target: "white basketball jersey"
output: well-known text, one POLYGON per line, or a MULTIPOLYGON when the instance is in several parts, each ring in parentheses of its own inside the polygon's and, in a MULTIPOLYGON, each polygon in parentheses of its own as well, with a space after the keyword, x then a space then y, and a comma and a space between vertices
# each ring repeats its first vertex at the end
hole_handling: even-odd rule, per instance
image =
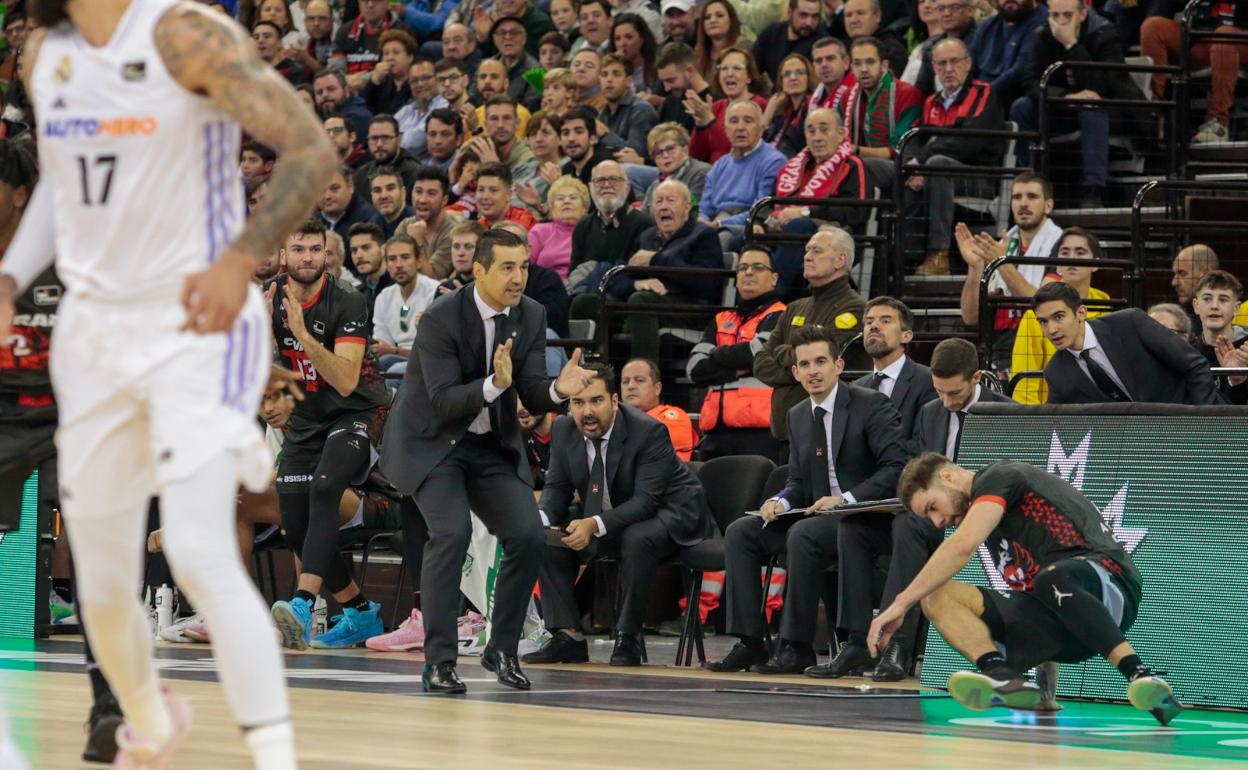
POLYGON ((41 183, 54 186, 57 269, 70 294, 116 299, 177 293, 187 275, 206 269, 230 245, 245 223, 244 197, 238 162, 240 129, 222 110, 179 85, 165 68, 153 38, 158 21, 180 0, 132 0, 108 44, 97 48, 88 44, 68 22, 59 26, 45 38, 32 73, 34 106, 38 123, 41 183))

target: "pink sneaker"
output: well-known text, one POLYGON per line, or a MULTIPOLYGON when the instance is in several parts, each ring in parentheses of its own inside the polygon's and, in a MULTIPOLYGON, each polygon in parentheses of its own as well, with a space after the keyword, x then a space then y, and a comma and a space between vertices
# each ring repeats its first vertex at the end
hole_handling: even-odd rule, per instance
POLYGON ((173 732, 167 743, 162 747, 155 746, 139 735, 126 722, 117 729, 116 739, 118 751, 112 766, 114 770, 163 770, 174 752, 190 732, 192 720, 192 710, 189 702, 179 697, 166 685, 161 684, 161 693, 173 725, 173 732))
POLYGON ((424 646, 425 634, 421 612, 414 607, 408 619, 404 620, 398 628, 391 632, 372 637, 366 640, 365 644, 367 648, 381 652, 407 652, 415 650, 422 650, 424 646))
POLYGON ((464 655, 480 655, 485 646, 484 633, 487 625, 486 620, 482 614, 470 610, 467 615, 458 618, 458 653, 464 655))

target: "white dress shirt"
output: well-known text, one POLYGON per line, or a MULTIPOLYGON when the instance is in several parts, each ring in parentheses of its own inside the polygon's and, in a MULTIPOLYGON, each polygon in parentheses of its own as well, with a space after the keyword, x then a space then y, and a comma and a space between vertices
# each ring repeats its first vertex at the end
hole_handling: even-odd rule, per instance
POLYGON ((1082 357, 1083 351, 1087 351, 1090 356, 1107 374, 1114 383, 1129 397, 1134 398, 1110 362, 1103 348, 1099 345, 1092 326, 1085 322, 1084 344, 1082 349, 1075 349, 1073 346, 1069 349, 1083 373, 1095 384, 1091 377, 1087 364, 1082 357))
MULTIPOLYGON (((954 411, 948 413, 948 435, 945 450, 945 457, 955 460, 955 448, 957 441, 960 427, 960 423, 958 419, 958 412, 954 411)), ((960 411, 964 412, 969 411, 970 407, 979 401, 981 393, 981 385, 976 384, 972 398, 960 411)))
MULTIPOLYGON (((480 295, 478 288, 474 285, 473 298, 483 323, 485 340, 485 358, 487 371, 492 372, 492 364, 495 345, 495 322, 494 317, 500 313, 509 316, 512 308, 506 307, 500 311, 495 310, 488 305, 480 295)), ((486 404, 468 428, 471 433, 486 434, 492 430, 488 407, 506 390, 495 386, 493 373, 483 381, 483 393, 486 404)), ((555 402, 562 403, 565 399, 556 392, 554 381, 550 387, 550 396, 555 402)), ((517 330, 512 329, 512 338, 516 336, 517 330)))
MULTIPOLYGON (((609 487, 606 483, 606 473, 607 451, 610 439, 614 426, 614 421, 611 427, 601 438, 601 450, 603 459, 604 479, 604 484, 602 500, 602 511, 606 512, 612 508, 609 487)), ((586 457, 588 468, 592 470, 595 459, 595 453, 593 440, 582 436, 585 444, 586 457)), ((605 536, 606 532, 605 524, 600 514, 594 517, 597 527, 596 537, 605 536)), ((538 510, 544 526, 549 527, 551 523, 546 511, 538 510)), ((617 414, 616 419, 620 419, 617 414)))
MULTIPOLYGON (((809 399, 813 418, 815 408, 820 407, 825 409, 823 420, 825 437, 828 443, 825 449, 827 460, 827 470, 831 497, 841 495, 845 502, 857 502, 851 493, 841 491, 835 469, 834 457, 835 453, 832 444, 832 425, 835 402, 839 387, 839 382, 828 395, 820 402, 815 402, 813 398, 809 399)), ((791 510, 792 506, 782 495, 771 499, 780 501, 785 512, 791 510)), ((812 505, 817 501, 811 500, 812 505)))
POLYGON ((883 370, 876 370, 877 374, 881 373, 885 375, 885 379, 880 382, 878 390, 887 397, 891 399, 897 380, 908 358, 904 354, 883 370))

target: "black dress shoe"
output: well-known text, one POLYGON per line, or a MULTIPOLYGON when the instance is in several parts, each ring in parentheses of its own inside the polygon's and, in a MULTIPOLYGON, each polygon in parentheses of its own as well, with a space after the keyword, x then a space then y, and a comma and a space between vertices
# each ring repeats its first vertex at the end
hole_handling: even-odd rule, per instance
POLYGON ((481 663, 486 670, 495 673, 500 684, 519 690, 530 690, 531 682, 521 671, 518 658, 513 654, 501 653, 488 644, 481 655, 481 663))
POLYGON ((456 672, 454 663, 447 662, 430 666, 426 665, 422 673, 422 680, 423 690, 428 693, 441 694, 466 694, 466 686, 459 678, 456 672))
POLYGON ((587 641, 585 639, 577 640, 573 638, 565 631, 558 631, 553 634, 548 644, 540 650, 524 655, 521 659, 524 664, 531 664, 585 663, 589 661, 587 641))
POLYGON ((802 651, 787 643, 782 643, 780 649, 772 659, 754 667, 754 671, 760 674, 775 675, 793 675, 800 674, 818 661, 814 651, 808 648, 802 651))
POLYGON ((849 675, 860 675, 874 665, 874 661, 866 647, 848 643, 841 646, 836 656, 826 664, 812 666, 804 671, 805 675, 814 678, 838 678, 849 675))
POLYGON ((634 667, 642 665, 642 644, 638 636, 632 634, 618 633, 611 657, 609 662, 611 666, 627 666, 634 667))
POLYGON ((721 660, 708 662, 704 668, 714 672, 731 672, 748 671, 753 666, 767 663, 768 655, 765 648, 752 648, 742 642, 737 642, 725 657, 721 660))
POLYGON ((86 762, 113 763, 117 751, 116 736, 117 728, 123 723, 123 716, 120 707, 113 695, 107 694, 96 700, 92 707, 87 724, 88 739, 81 758, 86 762))
POLYGON ((870 678, 876 682, 898 682, 908 678, 910 666, 909 656, 906 652, 903 645, 892 640, 881 655, 870 678))

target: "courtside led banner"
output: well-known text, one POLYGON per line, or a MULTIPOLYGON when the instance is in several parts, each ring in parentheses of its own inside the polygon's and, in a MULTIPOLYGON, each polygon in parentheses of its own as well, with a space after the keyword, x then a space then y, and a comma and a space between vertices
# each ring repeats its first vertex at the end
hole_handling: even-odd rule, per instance
POLYGON ((20 525, 15 531, 0 532, 0 638, 9 637, 32 640, 35 635, 35 599, 37 580, 38 530, 38 482, 37 473, 28 478, 22 491, 20 525))
MULTIPOLYGON (((1135 404, 1076 407, 1029 407, 988 404, 973 408, 960 445, 960 464, 975 471, 999 459, 1016 459, 1047 470, 1074 484, 1100 508, 1106 524, 1129 552, 1144 577, 1144 595, 1138 618, 1127 636, 1145 663, 1173 684, 1181 700, 1191 705, 1248 708, 1248 507, 1248 407, 1173 407, 1135 404)), ((1070 697, 1125 699, 1125 681, 1113 667, 1099 657, 1084 664, 1062 665, 1058 694, 1070 697)), ((929 635, 921 680, 924 685, 943 687, 952 671, 972 667, 933 630, 929 635)), ((984 547, 956 579, 1005 591, 1005 584, 984 547)))

